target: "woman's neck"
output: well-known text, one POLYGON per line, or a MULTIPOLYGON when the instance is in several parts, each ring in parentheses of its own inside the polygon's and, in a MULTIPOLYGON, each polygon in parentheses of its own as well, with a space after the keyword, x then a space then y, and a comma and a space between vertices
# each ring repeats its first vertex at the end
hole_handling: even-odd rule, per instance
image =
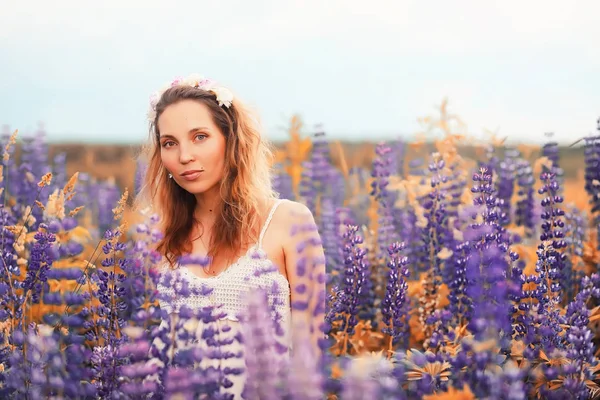
POLYGON ((218 214, 220 213, 223 202, 219 192, 219 187, 215 187, 204 193, 196 194, 197 205, 194 213, 195 218, 200 221, 207 221, 213 222, 218 214))

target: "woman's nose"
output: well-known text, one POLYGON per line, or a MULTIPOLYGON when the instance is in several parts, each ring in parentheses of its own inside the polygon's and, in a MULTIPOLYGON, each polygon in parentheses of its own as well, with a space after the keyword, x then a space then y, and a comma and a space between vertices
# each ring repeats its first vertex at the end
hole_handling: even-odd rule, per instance
POLYGON ((180 155, 180 162, 184 164, 189 162, 194 161, 194 157, 191 151, 182 146, 181 148, 180 155))

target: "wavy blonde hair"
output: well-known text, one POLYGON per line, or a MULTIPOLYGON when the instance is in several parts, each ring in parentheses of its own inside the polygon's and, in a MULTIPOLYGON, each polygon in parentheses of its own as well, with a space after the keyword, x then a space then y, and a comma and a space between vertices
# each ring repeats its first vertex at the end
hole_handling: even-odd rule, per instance
POLYGON ((279 196, 272 190, 270 169, 272 158, 271 144, 264 139, 261 134, 259 121, 255 114, 236 97, 230 107, 219 106, 214 93, 190 86, 176 86, 166 90, 159 99, 156 108, 156 115, 150 125, 149 140, 142 148, 139 158, 146 167, 146 171, 134 205, 135 210, 150 207, 153 213, 157 213, 160 218, 160 226, 163 236, 157 244, 156 249, 173 266, 177 257, 190 252, 192 247, 190 237, 194 222, 194 211, 197 204, 195 196, 183 189, 168 177, 168 173, 162 164, 159 138, 158 119, 168 106, 184 100, 194 100, 207 106, 215 123, 220 129, 226 140, 224 176, 219 190, 223 201, 220 215, 215 222, 208 255, 212 257, 216 254, 236 254, 241 251, 243 246, 253 240, 257 240, 257 228, 259 224, 259 208, 262 202, 279 196))

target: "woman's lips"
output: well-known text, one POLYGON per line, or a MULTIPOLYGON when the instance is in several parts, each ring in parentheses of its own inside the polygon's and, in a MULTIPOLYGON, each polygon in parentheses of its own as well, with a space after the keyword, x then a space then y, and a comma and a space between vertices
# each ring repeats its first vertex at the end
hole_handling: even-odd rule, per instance
POLYGON ((196 171, 187 171, 180 175, 182 179, 189 181, 192 181, 196 179, 201 175, 203 171, 199 170, 194 170, 196 171))

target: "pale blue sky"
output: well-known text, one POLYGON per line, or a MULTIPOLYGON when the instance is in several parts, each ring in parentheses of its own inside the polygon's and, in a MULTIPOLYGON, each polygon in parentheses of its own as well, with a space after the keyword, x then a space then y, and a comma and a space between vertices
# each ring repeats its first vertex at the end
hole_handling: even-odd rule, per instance
POLYGON ((280 138, 291 114, 300 113, 309 126, 320 122, 332 137, 370 139, 414 134, 419 128, 416 118, 430 113, 448 95, 452 111, 458 113, 477 137, 485 127, 511 139, 542 140, 544 132, 553 131, 562 142, 594 132, 600 112, 600 23, 600 1, 474 1, 278 0, 178 1, 65 1, 0 0, 0 122, 27 134, 43 121, 51 139, 75 141, 140 141, 148 134, 145 117, 149 94, 175 76, 197 72, 220 81, 260 111, 269 138, 280 138))

